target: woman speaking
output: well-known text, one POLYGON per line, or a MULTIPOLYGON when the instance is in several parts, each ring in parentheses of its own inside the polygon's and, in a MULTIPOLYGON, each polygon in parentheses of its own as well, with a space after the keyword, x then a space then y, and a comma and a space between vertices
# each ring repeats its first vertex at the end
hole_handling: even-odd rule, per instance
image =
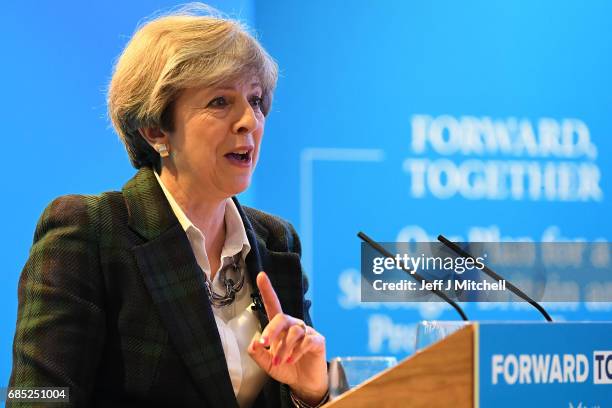
POLYGON ((123 407, 137 406, 244 407, 319 406, 327 400, 327 375, 324 338, 312 328, 304 295, 308 287, 301 269, 299 240, 292 226, 280 218, 240 205, 235 196, 248 187, 260 153, 260 147, 277 77, 277 65, 255 39, 236 21, 201 14, 204 4, 150 21, 136 32, 117 61, 108 92, 109 115, 138 173, 119 191, 92 196, 74 195, 59 197, 48 206, 40 218, 29 257, 19 281, 19 304, 10 387, 69 387, 70 406, 123 407))

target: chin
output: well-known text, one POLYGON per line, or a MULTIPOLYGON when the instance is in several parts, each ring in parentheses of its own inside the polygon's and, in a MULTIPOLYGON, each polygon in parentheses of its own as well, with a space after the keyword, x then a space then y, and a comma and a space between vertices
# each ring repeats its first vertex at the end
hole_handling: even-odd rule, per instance
POLYGON ((242 193, 248 189, 250 185, 250 178, 248 181, 237 183, 232 183, 232 187, 231 185, 227 190, 230 196, 234 196, 242 193))

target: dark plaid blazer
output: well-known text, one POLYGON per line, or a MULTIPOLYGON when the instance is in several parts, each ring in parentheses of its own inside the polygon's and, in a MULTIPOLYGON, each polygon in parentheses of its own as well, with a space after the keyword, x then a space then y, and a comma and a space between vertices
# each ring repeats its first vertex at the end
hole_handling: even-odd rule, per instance
MULTIPOLYGON (((70 405, 82 407, 182 406, 189 407, 237 407, 223 351, 212 310, 206 294, 203 273, 197 263, 186 235, 171 209, 151 169, 143 168, 118 192, 109 192, 94 196, 69 195, 54 200, 43 213, 37 226, 29 258, 20 277, 18 293, 18 317, 13 349, 13 364, 9 387, 32 387, 53 386, 70 387, 70 405)), ((236 202, 252 249, 245 260, 252 283, 260 269, 268 273, 285 313, 310 322, 308 311, 310 303, 303 299, 308 286, 301 270, 299 240, 292 226, 281 219, 257 210, 241 206, 236 202)), ((280 407, 291 406, 287 387, 270 379, 254 404, 258 407, 280 407)), ((262 326, 267 323, 262 311, 260 318, 262 326)))

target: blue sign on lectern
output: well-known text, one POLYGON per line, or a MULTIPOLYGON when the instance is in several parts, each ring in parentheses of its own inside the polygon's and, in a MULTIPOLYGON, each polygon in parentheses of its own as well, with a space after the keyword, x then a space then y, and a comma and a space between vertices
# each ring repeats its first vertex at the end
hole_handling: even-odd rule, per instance
POLYGON ((600 322, 584 323, 478 323, 475 332, 475 393, 474 407, 562 407, 577 408, 612 407, 612 323, 600 322))

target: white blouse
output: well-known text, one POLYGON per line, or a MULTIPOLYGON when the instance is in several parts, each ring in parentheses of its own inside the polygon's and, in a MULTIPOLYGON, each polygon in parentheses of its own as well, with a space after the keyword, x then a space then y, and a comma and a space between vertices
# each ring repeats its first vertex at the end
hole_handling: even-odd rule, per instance
MULTIPOLYGON (((221 269, 232 263, 235 255, 240 254, 240 267, 245 275, 244 287, 237 294, 235 300, 232 304, 220 307, 212 307, 216 323, 225 355, 233 389, 240 407, 250 407, 256 399, 268 377, 249 355, 247 349, 252 339, 256 333, 260 334, 259 322, 256 313, 251 309, 252 301, 250 295, 253 291, 253 286, 246 270, 245 258, 251 249, 241 217, 235 204, 231 199, 227 199, 225 213, 226 238, 221 254, 221 265, 212 282, 212 289, 218 293, 225 293, 225 288, 220 281, 221 269)), ((157 179, 173 211, 182 227, 185 231, 198 264, 210 280, 210 266, 205 247, 205 238, 202 232, 191 222, 166 188, 158 175, 154 172, 157 179)))

